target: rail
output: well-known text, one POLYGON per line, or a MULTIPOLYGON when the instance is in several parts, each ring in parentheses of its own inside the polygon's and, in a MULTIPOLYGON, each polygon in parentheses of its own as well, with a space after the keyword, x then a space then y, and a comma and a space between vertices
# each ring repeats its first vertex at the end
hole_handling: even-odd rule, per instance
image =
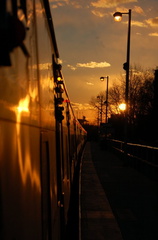
MULTIPOLYGON (((158 147, 149 146, 145 145, 131 143, 127 143, 126 149, 126 153, 128 157, 129 158, 134 160, 138 160, 141 162, 151 166, 155 168, 158 168, 158 147)), ((113 139, 109 139, 108 141, 111 147, 115 149, 117 151, 123 154, 124 152, 125 147, 125 143, 122 141, 113 139)))

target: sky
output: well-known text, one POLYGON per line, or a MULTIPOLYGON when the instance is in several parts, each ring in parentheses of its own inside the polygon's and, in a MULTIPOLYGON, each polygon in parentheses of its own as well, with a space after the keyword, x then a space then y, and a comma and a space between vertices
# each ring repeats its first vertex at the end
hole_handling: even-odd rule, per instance
POLYGON ((97 95, 101 92, 106 91, 106 77, 104 82, 99 81, 101 76, 109 76, 109 87, 120 78, 121 75, 125 73, 123 69, 123 65, 126 61, 127 46, 128 14, 124 14, 121 22, 115 22, 113 16, 116 11, 127 13, 130 8, 132 10, 131 19, 131 47, 130 64, 140 66, 144 69, 155 69, 158 65, 158 0, 70 0, 51 0, 50 3, 56 38, 60 56, 60 60, 62 65, 62 71, 66 84, 71 102, 72 102, 78 118, 82 118, 83 114, 87 120, 92 120, 92 112, 90 112, 91 107, 89 103, 92 97, 97 95))

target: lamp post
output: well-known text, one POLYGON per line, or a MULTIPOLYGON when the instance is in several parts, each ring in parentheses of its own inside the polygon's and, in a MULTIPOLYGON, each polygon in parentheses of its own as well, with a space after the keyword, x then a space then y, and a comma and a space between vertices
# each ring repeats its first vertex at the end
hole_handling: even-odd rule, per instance
MULTIPOLYGON (((100 103, 100 107, 98 109, 100 112, 100 123, 102 123, 102 109, 103 101, 103 97, 101 96, 97 96, 97 99, 101 100, 100 101, 99 105, 100 103)), ((99 121, 98 120, 98 122, 99 122, 99 121)))
POLYGON ((127 133, 128 117, 128 108, 129 110, 128 101, 129 85, 129 77, 130 61, 130 43, 131 27, 131 9, 129 9, 129 11, 124 13, 120 12, 115 12, 113 15, 115 20, 117 21, 121 21, 123 13, 124 14, 128 14, 128 27, 127 44, 127 52, 126 61, 123 65, 123 68, 126 72, 126 80, 125 97, 126 108, 125 113, 125 153, 128 153, 126 152, 127 138, 127 133))
POLYGON ((104 81, 105 78, 107 79, 106 90, 105 95, 105 97, 106 101, 105 99, 106 109, 105 121, 107 124, 108 120, 108 86, 109 80, 109 76, 107 76, 105 77, 100 77, 100 80, 103 81, 104 81))

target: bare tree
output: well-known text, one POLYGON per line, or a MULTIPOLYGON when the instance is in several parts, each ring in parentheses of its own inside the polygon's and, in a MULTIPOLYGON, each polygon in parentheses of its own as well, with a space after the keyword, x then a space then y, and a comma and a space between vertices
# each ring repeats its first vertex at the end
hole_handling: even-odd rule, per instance
POLYGON ((120 103, 121 105, 124 101, 124 92, 123 88, 124 89, 123 85, 125 85, 121 82, 117 83, 114 83, 110 89, 109 90, 109 110, 110 114, 119 114, 120 112, 120 107, 119 109, 120 103))
POLYGON ((105 93, 101 92, 95 97, 93 96, 90 101, 90 105, 94 106, 93 107, 97 109, 97 121, 99 127, 100 124, 101 123, 105 120, 103 120, 105 115, 105 107, 104 109, 105 103, 105 93))
POLYGON ((154 76, 153 71, 149 70, 143 71, 144 70, 139 71, 134 69, 135 70, 131 71, 130 87, 129 92, 129 101, 130 99, 129 110, 130 122, 133 124, 140 114, 141 115, 147 115, 151 113, 152 104, 154 91, 153 90, 153 84, 154 76))
MULTIPOLYGON (((141 126, 143 120, 143 116, 147 119, 151 114, 153 107, 154 88, 153 86, 154 76, 154 72, 151 70, 144 70, 139 66, 135 65, 132 69, 130 73, 129 96, 129 112, 128 117, 129 117, 128 121, 132 134, 136 128, 136 126, 138 130, 140 125, 141 126)), ((109 118, 111 114, 115 115, 121 115, 120 108, 120 104, 124 102, 125 102, 125 81, 123 77, 123 76, 119 78, 121 79, 117 79, 117 83, 115 82, 109 89, 108 104, 108 106, 109 118)), ((95 107, 98 111, 98 122, 99 120, 99 113, 104 113, 104 108, 100 99, 104 99, 104 93, 100 93, 96 97, 92 97, 90 104, 95 107), (99 99, 98 96, 99 96, 101 97, 99 99)))

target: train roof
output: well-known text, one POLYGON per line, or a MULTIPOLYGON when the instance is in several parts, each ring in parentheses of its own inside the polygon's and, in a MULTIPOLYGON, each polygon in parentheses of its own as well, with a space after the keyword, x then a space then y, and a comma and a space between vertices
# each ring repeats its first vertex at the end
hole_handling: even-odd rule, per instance
POLYGON ((53 44, 55 51, 56 57, 59 58, 59 53, 56 40, 54 28, 52 16, 50 9, 50 7, 49 0, 43 0, 44 8, 45 6, 45 11, 47 18, 48 23, 51 36, 53 44))

